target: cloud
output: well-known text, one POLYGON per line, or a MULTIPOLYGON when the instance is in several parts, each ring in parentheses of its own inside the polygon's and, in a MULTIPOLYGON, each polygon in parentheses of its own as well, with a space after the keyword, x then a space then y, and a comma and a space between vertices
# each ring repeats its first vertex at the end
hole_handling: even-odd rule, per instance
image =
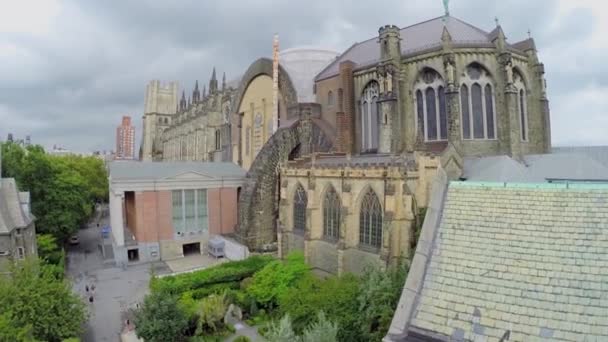
MULTIPOLYGON (((214 66, 230 80, 240 75, 258 57, 271 55, 272 36, 277 31, 280 35, 282 49, 310 44, 342 51, 355 42, 368 39, 377 34, 378 27, 387 24, 405 26, 442 15, 444 10, 440 1, 408 2, 393 0, 366 2, 311 0, 306 2, 273 0, 217 1, 112 0, 108 1, 46 0, 43 5, 34 0, 20 0, 5 4, 0 15, 0 137, 4 138, 9 131, 20 137, 31 134, 33 141, 49 147, 56 144, 78 151, 113 148, 115 128, 122 115, 132 115, 140 136, 145 86, 150 79, 176 80, 189 91, 196 80, 206 84, 214 66), (34 6, 41 11, 30 11, 34 6)), ((569 128, 582 125, 573 112, 583 102, 589 115, 585 123, 599 128, 606 103, 598 99, 607 85, 608 69, 605 65, 608 47, 603 34, 608 28, 603 2, 554 0, 496 2, 480 0, 452 2, 451 14, 488 31, 494 27, 494 17, 498 17, 511 42, 526 39, 528 28, 533 32, 541 59, 545 63, 552 110, 553 143, 608 144, 608 137, 595 128, 582 135, 569 128), (597 95, 589 98, 590 91, 597 95)))

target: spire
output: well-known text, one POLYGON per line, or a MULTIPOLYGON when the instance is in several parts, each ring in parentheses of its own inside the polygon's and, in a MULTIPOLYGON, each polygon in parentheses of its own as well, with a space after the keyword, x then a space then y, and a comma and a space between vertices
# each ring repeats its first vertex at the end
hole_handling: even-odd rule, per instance
POLYGON ((216 93, 218 89, 218 84, 216 76, 216 70, 214 66, 211 79, 209 83, 209 94, 212 95, 216 93))
POLYGON ((180 110, 184 110, 185 109, 187 104, 186 101, 185 95, 185 91, 183 89, 182 94, 182 96, 180 102, 180 110))
POLYGON ((496 29, 497 31, 497 46, 500 51, 504 50, 506 45, 506 37, 502 28, 499 24, 496 29))
POLYGON ((451 45, 452 39, 451 34, 450 34, 448 29, 447 26, 444 25, 442 34, 441 38, 444 49, 449 47, 451 45))
POLYGON ((198 79, 195 84, 195 87, 192 95, 192 99, 193 103, 198 103, 200 100, 200 93, 198 83, 198 79))
POLYGON ((226 87, 226 76, 225 72, 223 72, 222 87, 222 91, 225 91, 226 87))
POLYGON ((449 17, 450 13, 449 12, 449 0, 443 0, 443 4, 445 13, 445 18, 449 17))

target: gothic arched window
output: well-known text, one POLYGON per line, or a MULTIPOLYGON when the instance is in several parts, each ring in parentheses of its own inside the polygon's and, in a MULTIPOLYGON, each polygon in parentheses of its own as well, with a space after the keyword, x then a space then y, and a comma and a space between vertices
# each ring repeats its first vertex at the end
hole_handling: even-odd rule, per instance
POLYGON ((520 123, 521 139, 523 141, 528 141, 528 121, 527 100, 526 87, 523 78, 520 73, 515 70, 514 75, 514 85, 518 91, 517 98, 519 118, 520 123))
POLYGON ((489 73, 479 64, 473 63, 467 67, 465 73, 462 78, 461 91, 461 97, 462 131, 463 139, 496 139, 496 124, 493 85, 492 79, 489 73))
POLYGON ((421 74, 414 86, 416 93, 416 103, 418 132, 424 133, 424 141, 438 141, 447 140, 447 121, 444 82, 441 76, 434 69, 426 68, 421 74))
POLYGON ((306 219, 307 199, 307 195, 304 189, 301 184, 298 184, 294 195, 293 214, 293 227, 295 232, 302 234, 305 232, 306 226, 306 219))
POLYGON ((323 202, 323 234, 325 238, 332 240, 337 240, 339 237, 339 229, 341 217, 341 202, 339 197, 334 188, 330 186, 325 195, 323 202))
POLYGON ((332 106, 336 103, 335 102, 334 95, 332 91, 329 91, 327 97, 327 105, 331 107, 332 106))
POLYGON ((216 150, 220 150, 221 148, 221 131, 218 129, 216 129, 215 132, 215 148, 216 150))
POLYGON ((382 243, 382 219, 383 221, 382 208, 378 199, 378 198, 372 189, 369 189, 363 198, 360 211, 360 222, 359 241, 361 245, 376 248, 380 248, 382 243))
POLYGON ((375 152, 378 148, 379 140, 379 128, 378 107, 377 101, 379 94, 378 82, 372 81, 364 88, 361 100, 361 148, 362 152, 375 152))

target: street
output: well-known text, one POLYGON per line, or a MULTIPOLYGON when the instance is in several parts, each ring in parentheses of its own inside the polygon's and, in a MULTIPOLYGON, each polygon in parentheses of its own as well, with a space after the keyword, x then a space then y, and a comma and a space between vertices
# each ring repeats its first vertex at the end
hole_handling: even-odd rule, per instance
MULTIPOLYGON (((72 283, 74 291, 79 294, 88 307, 89 311, 89 316, 82 339, 85 342, 110 341, 114 342, 120 340, 120 334, 124 326, 126 311, 142 301, 148 290, 151 264, 135 265, 130 265, 125 270, 115 266, 112 260, 104 260, 100 249, 101 233, 101 227, 108 224, 110 218, 106 215, 99 220, 99 228, 96 218, 87 227, 78 231, 79 244, 67 247, 67 270, 68 276, 72 283), (94 303, 89 303, 90 290, 87 294, 86 285, 90 288, 94 285, 94 303)), ((107 214, 107 207, 103 209, 107 214)))

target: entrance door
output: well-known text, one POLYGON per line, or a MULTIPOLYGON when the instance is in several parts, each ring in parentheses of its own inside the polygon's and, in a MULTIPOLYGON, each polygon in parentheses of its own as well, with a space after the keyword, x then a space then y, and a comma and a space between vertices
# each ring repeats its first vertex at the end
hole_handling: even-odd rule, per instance
POLYGON ((138 249, 132 249, 128 250, 128 261, 130 262, 134 262, 139 261, 139 256, 138 249))
POLYGON ((201 254, 200 247, 200 243, 199 242, 195 243, 183 244, 183 254, 184 256, 195 255, 199 255, 201 254))

